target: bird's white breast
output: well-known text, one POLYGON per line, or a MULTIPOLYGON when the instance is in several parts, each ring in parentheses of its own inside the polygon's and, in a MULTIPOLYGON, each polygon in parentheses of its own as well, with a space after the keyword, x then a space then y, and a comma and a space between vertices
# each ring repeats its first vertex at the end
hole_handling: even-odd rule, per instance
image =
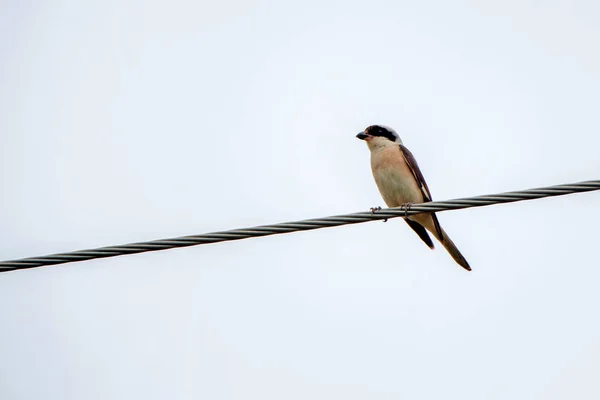
POLYGON ((419 187, 398 146, 392 146, 381 149, 373 150, 371 154, 371 165, 374 179, 383 198, 388 207, 397 207, 405 203, 421 203, 423 200, 423 196, 419 187))

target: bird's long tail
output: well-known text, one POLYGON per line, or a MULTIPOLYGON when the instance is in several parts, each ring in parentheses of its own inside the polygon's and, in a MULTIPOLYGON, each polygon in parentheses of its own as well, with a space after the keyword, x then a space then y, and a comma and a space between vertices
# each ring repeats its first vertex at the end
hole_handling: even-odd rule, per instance
POLYGON ((471 267, 467 261, 450 238, 449 237, 444 230, 440 228, 442 233, 443 237, 438 239, 449 253, 456 262, 466 270, 471 271, 471 267))

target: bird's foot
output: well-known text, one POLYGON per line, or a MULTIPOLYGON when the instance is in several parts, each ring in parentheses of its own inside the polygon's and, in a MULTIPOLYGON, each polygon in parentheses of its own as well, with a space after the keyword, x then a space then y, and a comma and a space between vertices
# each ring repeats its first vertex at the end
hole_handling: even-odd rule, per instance
POLYGON ((405 216, 405 218, 408 217, 407 212, 410 210, 411 206, 415 203, 408 202, 406 203, 402 203, 401 206, 402 207, 404 208, 405 216))
POLYGON ((375 206, 377 207, 371 207, 370 210, 372 215, 376 212, 381 210, 382 208, 379 206, 375 206))
MULTIPOLYGON (((372 207, 370 208, 372 216, 373 215, 376 214, 374 213, 381 210, 382 208, 379 206, 375 207, 372 207)), ((388 219, 386 217, 383 221, 383 222, 387 222, 388 219)))

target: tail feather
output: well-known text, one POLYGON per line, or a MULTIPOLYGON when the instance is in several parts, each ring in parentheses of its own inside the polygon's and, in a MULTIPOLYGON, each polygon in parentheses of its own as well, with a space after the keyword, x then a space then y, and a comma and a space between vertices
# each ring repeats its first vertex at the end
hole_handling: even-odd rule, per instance
POLYGON ((471 267, 467 261, 450 238, 442 228, 441 230, 443 235, 441 239, 439 237, 438 239, 444 247, 456 262, 461 266, 468 271, 471 271, 471 267))
POLYGON ((461 266, 468 271, 472 271, 470 265, 446 233, 441 227, 436 216, 433 212, 432 214, 420 214, 409 218, 413 221, 408 221, 410 226, 418 232, 412 225, 421 225, 427 229, 445 248, 454 260, 461 266))

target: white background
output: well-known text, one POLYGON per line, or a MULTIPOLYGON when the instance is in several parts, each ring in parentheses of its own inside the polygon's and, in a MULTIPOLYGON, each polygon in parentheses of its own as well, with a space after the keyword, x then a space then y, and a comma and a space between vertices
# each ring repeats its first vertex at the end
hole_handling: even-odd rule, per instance
MULTIPOLYGON (((0 9, 0 260, 10 259, 360 211, 383 204, 372 179, 367 147, 354 136, 368 125, 378 123, 394 127, 417 158, 436 201, 600 178, 600 4, 593 1, 305 1, 301 2, 235 1, 2 1, 0 9)), ((442 213, 439 220, 474 268, 471 274, 459 268, 439 245, 432 253, 401 219, 322 230, 78 263, 0 274, 0 399, 596 399, 600 397, 599 260, 600 192, 442 213)))

